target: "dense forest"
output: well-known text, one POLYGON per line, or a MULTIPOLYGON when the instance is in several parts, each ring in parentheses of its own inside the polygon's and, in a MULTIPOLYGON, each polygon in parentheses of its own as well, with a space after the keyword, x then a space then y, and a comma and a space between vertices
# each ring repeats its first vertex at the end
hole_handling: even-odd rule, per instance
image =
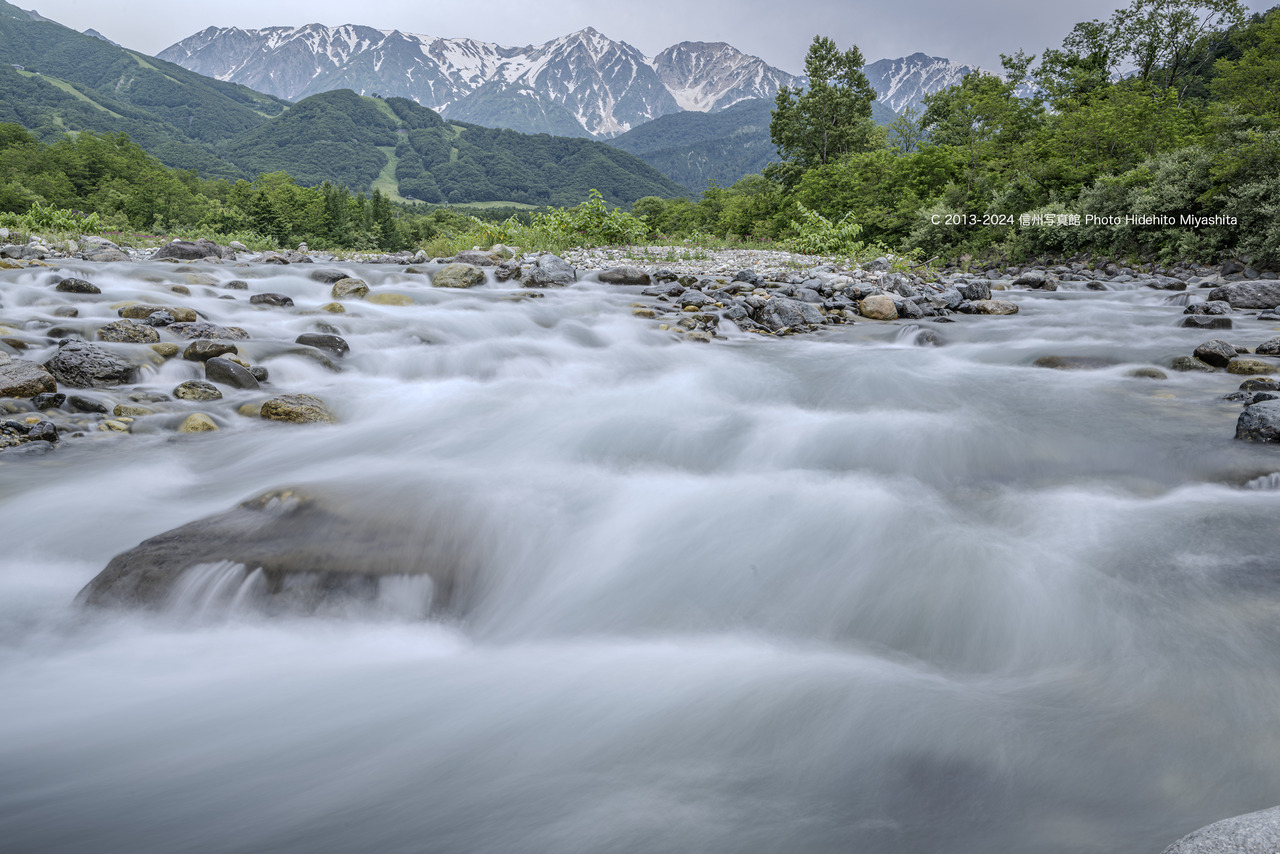
MULTIPOLYGON (((970 74, 959 84, 926 97, 926 110, 900 116, 878 135, 854 112, 844 122, 862 136, 833 158, 813 159, 798 146, 790 157, 725 189, 712 188, 700 201, 643 199, 635 207, 658 233, 698 232, 771 241, 794 233, 807 208, 833 222, 849 217, 861 226, 861 239, 930 256, 1006 258, 1090 254, 1144 258, 1215 258, 1235 254, 1274 264, 1280 251, 1280 7, 1249 17, 1235 0, 1138 0, 1105 20, 1079 23, 1057 48, 1044 50, 1038 58, 1019 51, 1004 58, 1005 75, 970 74)), ((817 134, 814 124, 775 128, 774 142, 784 145, 788 133, 817 134)), ((847 90, 832 76, 831 91, 847 90)))

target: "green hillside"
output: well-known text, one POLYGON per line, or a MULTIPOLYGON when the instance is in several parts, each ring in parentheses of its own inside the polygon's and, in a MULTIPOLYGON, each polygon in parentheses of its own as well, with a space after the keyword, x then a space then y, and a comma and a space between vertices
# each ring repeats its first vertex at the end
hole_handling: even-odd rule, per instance
POLYGON ((400 197, 430 203, 508 202, 540 206, 576 204, 597 188, 611 204, 628 205, 643 196, 676 197, 689 191, 633 156, 592 140, 527 134, 460 123, 446 123, 438 114, 407 99, 361 97, 348 90, 336 90, 305 99, 281 115, 240 136, 221 149, 227 158, 254 173, 285 171, 307 186, 328 180, 359 191, 368 190, 390 168, 400 197), (393 150, 394 164, 385 149, 393 150))
POLYGON ((64 133, 88 130, 105 133, 124 132, 167 165, 223 177, 241 177, 244 170, 215 153, 217 143, 254 127, 285 109, 287 103, 243 87, 206 78, 180 67, 127 50, 52 22, 32 20, 26 12, 0 0, 0 122, 18 122, 42 139, 53 142, 64 133))
MULTIPOLYGON (((758 173, 768 163, 779 159, 769 134, 769 125, 774 105, 772 100, 754 99, 740 102, 720 112, 708 113, 689 111, 666 115, 637 127, 611 140, 608 144, 633 154, 674 181, 700 191, 712 180, 722 186, 729 186, 745 175, 758 173)), ((889 107, 873 101, 873 120, 880 124, 887 124, 897 116, 889 107)))

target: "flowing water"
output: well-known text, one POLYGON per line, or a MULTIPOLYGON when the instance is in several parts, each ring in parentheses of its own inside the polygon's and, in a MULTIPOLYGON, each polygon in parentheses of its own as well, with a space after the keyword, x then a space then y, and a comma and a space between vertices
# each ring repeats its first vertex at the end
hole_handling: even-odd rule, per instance
MULTIPOLYGON (((273 424, 236 416, 231 394, 217 433, 180 437, 165 429, 66 441, 53 455, 0 459, 0 847, 9 852, 298 852, 1063 852, 1152 852, 1204 822, 1280 803, 1280 575, 1277 568, 1280 451, 1232 440, 1238 405, 1219 400, 1240 378, 1172 372, 1164 382, 1128 376, 1135 367, 1164 364, 1217 334, 1252 347, 1276 330, 1246 317, 1228 334, 1178 329, 1181 308, 1153 290, 1014 294, 1022 313, 931 324, 945 346, 917 347, 908 325, 867 322, 779 340, 741 334, 708 345, 682 341, 629 313, 638 291, 586 282, 525 301, 497 283, 468 292, 439 292, 385 268, 359 271, 373 286, 412 295, 413 307, 365 305, 333 319, 353 350, 337 374, 278 346, 313 328, 328 291, 288 268, 208 269, 296 299, 297 309, 265 309, 200 286, 184 304, 255 333, 245 349, 282 390, 318 393, 340 416, 339 426, 273 424), (447 539, 467 574, 455 609, 430 619, 431 583, 403 575, 382 578, 374 602, 307 616, 261 609, 262 574, 216 559, 192 569, 161 612, 82 610, 74 596, 119 551, 273 488, 337 485, 354 501, 399 510, 413 546, 447 539), (1111 367, 1067 372, 1031 366, 1042 355, 1102 357, 1111 367)), ((52 292, 36 272, 3 273, 4 322, 77 299, 86 330, 114 316, 108 305, 52 292)), ((116 299, 156 299, 153 266, 81 269, 116 299)), ((198 375, 198 366, 174 359, 143 380, 161 391, 198 375)))

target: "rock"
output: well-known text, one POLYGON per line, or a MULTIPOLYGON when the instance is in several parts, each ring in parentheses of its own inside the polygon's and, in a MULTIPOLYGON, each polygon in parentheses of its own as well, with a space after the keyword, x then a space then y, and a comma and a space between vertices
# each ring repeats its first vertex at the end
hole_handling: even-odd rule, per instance
POLYGON ((1166 372, 1154 367, 1144 367, 1131 370, 1125 375, 1131 377, 1158 380, 1165 380, 1168 378, 1166 372))
POLYGON ((632 312, 633 316, 650 319, 656 318, 657 314, 655 310, 651 308, 641 306, 639 307, 633 307, 632 312))
POLYGON ((464 264, 474 266, 494 266, 500 260, 490 253, 478 250, 465 250, 456 254, 453 259, 454 263, 464 264))
POLYGON ((281 307, 289 307, 294 305, 294 301, 289 296, 277 293, 264 293, 252 295, 249 300, 251 304, 276 306, 281 307))
POLYGON ((302 611, 312 611, 336 598, 377 599, 379 578, 390 576, 425 576, 431 580, 430 600, 421 602, 421 610, 446 611, 451 607, 456 582, 465 565, 467 522, 447 501, 432 502, 411 491, 377 490, 328 487, 323 490, 276 490, 244 502, 226 512, 201 519, 151 538, 117 556, 77 595, 77 603, 89 607, 135 606, 159 609, 175 594, 184 572, 198 565, 239 564, 244 568, 230 571, 243 577, 260 570, 259 595, 302 611))
POLYGON ((1198 359, 1191 356, 1180 356, 1173 359, 1170 364, 1170 369, 1181 372, 1197 371, 1206 372, 1212 372, 1214 368, 1198 359))
POLYGON ((1280 442, 1280 400, 1259 402, 1244 408, 1238 419, 1235 435, 1236 439, 1259 442, 1280 442))
POLYGON ((1014 303, 1005 300, 990 299, 970 301, 960 308, 967 313, 987 315, 1010 315, 1018 313, 1019 307, 1014 303))
POLYGON ((142 304, 135 304, 120 308, 117 313, 121 318, 136 319, 145 319, 158 312, 168 312, 174 319, 186 323, 195 322, 199 319, 197 313, 191 308, 142 304))
POLYGON ((321 310, 330 313, 340 314, 346 312, 345 306, 338 302, 331 302, 321 306, 321 310))
POLYGON ((159 342, 151 345, 151 349, 163 358, 167 359, 177 355, 179 351, 179 347, 175 344, 171 342, 159 342))
POLYGON ((1280 391, 1280 381, 1270 377, 1262 377, 1245 380, 1239 387, 1240 390, 1253 392, 1258 391, 1280 391))
POLYGON ((112 414, 117 417, 127 416, 130 417, 140 417, 154 414, 155 410, 145 407, 126 404, 118 404, 112 409, 112 414))
POLYGON ((106 350, 84 341, 71 341, 65 344, 45 363, 45 367, 59 383, 79 388, 114 386, 130 382, 135 374, 135 366, 106 350))
POLYGON ((189 344, 183 352, 184 360, 205 362, 212 358, 229 354, 238 355, 238 347, 224 340, 218 340, 198 339, 189 344))
POLYGON ((648 286, 652 281, 649 274, 637 267, 631 266, 618 266, 601 271, 597 277, 599 281, 605 284, 631 286, 648 286))
POLYGON ((987 300, 991 299, 991 289, 989 285, 983 282, 970 282, 959 287, 958 289, 963 299, 971 301, 987 300))
POLYGON ((1260 355, 1280 355, 1280 337, 1273 337, 1259 344, 1255 352, 1260 355))
POLYGON ((565 261, 557 256, 548 253, 538 256, 533 265, 522 279, 522 285, 534 287, 563 286, 574 283, 577 278, 576 270, 565 261))
POLYGON ((310 271, 307 275, 309 279, 328 285, 332 285, 343 279, 348 278, 349 274, 340 270, 329 268, 321 268, 310 271))
POLYGON ((183 433, 192 433, 214 431, 219 429, 216 423, 208 416, 203 413, 193 413, 183 420, 178 428, 178 432, 183 433))
POLYGON ((1230 304, 1233 309, 1271 309, 1280 306, 1280 280, 1262 280, 1258 281, 1241 281, 1221 286, 1212 290, 1209 295, 1209 300, 1223 300, 1230 304))
POLYGON ((884 294, 867 296, 858 303, 859 310, 863 317, 875 320, 887 321, 897 319, 898 315, 897 309, 892 298, 884 294))
POLYGON ((1198 315, 1186 315, 1179 325, 1184 328, 1190 328, 1212 330, 1233 328, 1233 320, 1229 317, 1198 315))
POLYGON ((484 271, 474 265, 463 263, 452 263, 445 266, 438 271, 432 281, 433 287, 450 288, 468 288, 483 284, 486 279, 484 271))
POLYGON ((269 400, 262 404, 261 417, 266 419, 296 423, 335 423, 336 420, 323 401, 315 396, 304 394, 287 394, 269 400))
POLYGON ((1184 314, 1193 315, 1226 315, 1230 313, 1231 307, 1229 303, 1221 300, 1211 300, 1201 303, 1197 303, 1189 305, 1184 309, 1184 314))
POLYGON ((1093 370, 1112 366, 1117 363, 1111 358, 1092 356, 1065 356, 1051 355, 1038 358, 1031 364, 1037 367, 1061 370, 1093 370))
POLYGON ((42 420, 32 425, 27 429, 26 436, 28 441, 44 441, 50 443, 56 443, 59 437, 55 425, 51 422, 42 420))
POLYGON ((96 337, 100 340, 107 342, 124 343, 143 343, 148 344, 160 342, 159 334, 154 327, 131 320, 119 320, 104 325, 96 331, 96 337))
POLYGON ((95 400, 75 395, 69 395, 67 399, 69 404, 72 409, 79 412, 95 414, 106 414, 110 411, 106 406, 95 400))
POLYGON ((180 399, 194 401, 204 401, 221 399, 223 395, 221 391, 211 383, 203 380, 191 380, 182 383, 173 389, 173 395, 180 399))
POLYGON ((1024 286, 1035 289, 1044 287, 1047 281, 1046 273, 1041 270, 1030 270, 1019 275, 1012 283, 1015 286, 1024 286))
POLYGON ((1213 339, 1198 346, 1193 353, 1194 357, 1205 363, 1214 367, 1226 367, 1237 354, 1234 346, 1221 339, 1213 339))
POLYGON ((318 348, 329 352, 338 357, 344 357, 349 351, 349 346, 345 339, 337 335, 321 333, 305 333, 295 338, 295 343, 318 348))
POLYGON ((824 315, 816 306, 786 297, 779 296, 766 301, 757 314, 758 322, 767 329, 776 332, 786 328, 804 328, 811 324, 820 324, 824 322, 824 315))
POLYGON ((252 390, 260 387, 259 382, 247 368, 222 356, 218 356, 205 360, 205 376, 208 381, 231 386, 235 388, 252 390))
POLYGON ((245 340, 250 337, 246 331, 238 327, 225 327, 202 321, 171 324, 169 330, 185 340, 203 339, 224 340, 245 340))
POLYGON ((0 352, 0 397, 33 398, 39 395, 54 394, 58 388, 54 375, 36 363, 20 360, 12 360, 6 355, 0 352))
MULTIPOLYGON (((59 393, 40 393, 31 398, 33 404, 36 408, 41 410, 61 407, 66 401, 66 395, 59 393)), ((0 396, 15 396, 13 395, 5 395, 0 388, 0 396)))
POLYGON ((75 318, 79 316, 79 310, 72 306, 59 306, 54 309, 53 314, 54 316, 66 318, 75 318))
POLYGON ((411 296, 405 294, 389 292, 375 292, 366 297, 366 302, 377 305, 402 306, 414 305, 414 301, 411 296))
POLYGON ((177 320, 169 311, 165 310, 154 312, 147 316, 142 322, 150 326, 157 327, 166 327, 174 324, 177 320))
POLYGON ((206 239, 201 238, 195 241, 175 240, 159 248, 152 256, 152 260, 203 260, 209 258, 234 258, 234 251, 220 246, 206 239))
POLYGON ((95 285, 85 280, 76 278, 65 278, 58 282, 55 288, 56 291, 66 293, 89 294, 102 294, 101 289, 95 285))
POLYGON ((344 278, 332 284, 331 295, 334 300, 346 298, 362 299, 370 292, 367 284, 361 280, 353 278, 344 278))
POLYGON ((1258 359, 1242 358, 1233 359, 1227 366, 1228 373, 1239 375, 1262 375, 1271 373, 1276 369, 1275 365, 1258 359))

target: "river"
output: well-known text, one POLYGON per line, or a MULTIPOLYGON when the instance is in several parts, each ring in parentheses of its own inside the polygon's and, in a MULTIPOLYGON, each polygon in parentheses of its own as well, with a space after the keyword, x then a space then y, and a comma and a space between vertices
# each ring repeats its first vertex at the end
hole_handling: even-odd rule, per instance
MULTIPOLYGON (((504 284, 443 293, 385 267, 358 270, 371 285, 412 295, 414 306, 363 306, 329 318, 352 347, 339 373, 269 347, 313 328, 328 291, 290 267, 207 268, 205 273, 294 297, 297 309, 265 308, 206 286, 181 299, 217 323, 243 325, 276 387, 320 395, 341 419, 338 425, 281 425, 238 416, 230 393, 216 433, 181 437, 168 430, 64 439, 54 454, 0 457, 0 849, 17 854, 660 852, 1152 853, 1202 823, 1280 803, 1280 585, 1276 448, 1234 441, 1236 376, 1171 372, 1165 381, 1129 376, 1134 367, 1162 366, 1215 335, 1253 347, 1277 327, 1239 314, 1230 333, 1181 330, 1178 298, 1153 289, 1005 293, 1021 313, 932 324, 944 346, 914 346, 910 324, 865 322, 779 339, 737 333, 709 344, 686 342, 629 313, 639 291, 586 282, 521 301, 504 284), (399 517, 408 546, 446 540, 466 574, 455 609, 426 620, 423 586, 387 584, 376 605, 303 615, 197 601, 157 612, 81 609, 73 599, 116 553, 270 489, 319 485, 399 517), (1041 355, 1100 357, 1113 365, 1069 372, 1032 366, 1041 355)), ((74 302, 86 331, 116 316, 106 302, 50 292, 45 272, 0 272, 0 324, 74 302)), ((155 265, 78 267, 115 299, 155 299, 155 265)), ((178 358, 143 378, 161 391, 200 374, 178 358)))

